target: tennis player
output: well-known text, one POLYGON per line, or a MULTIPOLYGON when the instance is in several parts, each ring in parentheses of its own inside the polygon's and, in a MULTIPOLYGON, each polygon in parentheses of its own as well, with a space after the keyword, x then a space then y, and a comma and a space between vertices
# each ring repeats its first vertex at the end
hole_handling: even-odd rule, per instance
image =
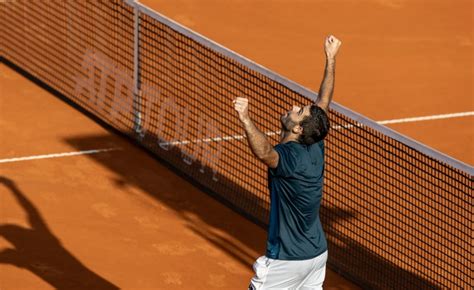
POLYGON ((325 278, 326 262, 328 257, 326 240, 320 220, 319 213, 322 194, 324 167, 324 140, 330 128, 327 113, 333 94, 335 74, 335 60, 342 41, 331 35, 325 39, 326 68, 316 103, 301 107, 295 106, 280 118, 282 126, 280 143, 273 147, 262 132, 254 124, 248 114, 248 98, 237 98, 234 102, 234 107, 245 130, 251 150, 256 157, 268 166, 268 178, 271 202, 266 254, 256 260, 253 266, 255 272, 248 289, 321 289, 325 278))

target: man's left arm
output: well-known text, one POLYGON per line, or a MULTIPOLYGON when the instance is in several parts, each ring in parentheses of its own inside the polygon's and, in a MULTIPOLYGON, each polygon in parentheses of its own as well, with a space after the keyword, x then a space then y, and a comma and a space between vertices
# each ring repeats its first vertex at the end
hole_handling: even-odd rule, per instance
POLYGON ((326 63, 323 80, 322 81, 318 95, 318 97, 315 103, 317 105, 327 112, 329 110, 329 106, 332 100, 334 90, 335 74, 336 56, 340 47, 342 42, 338 39, 332 35, 329 35, 325 40, 324 48, 325 46, 326 63))
POLYGON ((250 118, 248 112, 248 99, 238 97, 234 102, 234 106, 239 115, 239 118, 245 130, 249 145, 254 155, 260 160, 272 169, 278 167, 279 155, 268 140, 264 133, 263 133, 258 129, 250 118))

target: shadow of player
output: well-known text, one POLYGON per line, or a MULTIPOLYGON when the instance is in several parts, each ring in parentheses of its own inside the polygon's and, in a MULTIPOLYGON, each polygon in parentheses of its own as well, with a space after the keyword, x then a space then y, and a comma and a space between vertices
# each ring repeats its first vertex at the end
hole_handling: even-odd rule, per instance
POLYGON ((9 264, 30 271, 57 289, 120 289, 90 270, 62 246, 60 241, 55 237, 46 224, 38 211, 19 189, 15 182, 8 178, 0 176, 0 186, 4 186, 10 190, 22 208, 26 211, 29 224, 32 228, 28 228, 13 224, 4 224, 0 225, 0 236, 4 238, 12 244, 15 248, 8 248, 0 251, 0 264, 9 264))

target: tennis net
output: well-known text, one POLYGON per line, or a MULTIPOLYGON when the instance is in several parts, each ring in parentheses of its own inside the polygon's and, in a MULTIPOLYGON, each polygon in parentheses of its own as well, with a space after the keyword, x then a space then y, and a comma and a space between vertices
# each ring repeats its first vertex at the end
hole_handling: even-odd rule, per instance
MULTIPOLYGON (((315 93, 249 60, 178 24, 143 5, 132 1, 6 1, 0 5, 1 59, 19 67, 121 132, 138 141, 146 148, 202 186, 225 203, 261 225, 267 224, 269 205, 265 167, 251 155, 231 101, 238 96, 249 96, 251 114, 258 127, 266 133, 273 144, 278 143, 279 115, 295 104, 306 104, 318 97, 315 93)), ((334 102, 330 111, 332 129, 326 141, 326 165, 324 197, 321 213, 330 248, 330 265, 362 286, 375 289, 404 289, 471 288, 474 284, 472 275, 473 201, 472 190, 473 168, 409 139, 334 102)))

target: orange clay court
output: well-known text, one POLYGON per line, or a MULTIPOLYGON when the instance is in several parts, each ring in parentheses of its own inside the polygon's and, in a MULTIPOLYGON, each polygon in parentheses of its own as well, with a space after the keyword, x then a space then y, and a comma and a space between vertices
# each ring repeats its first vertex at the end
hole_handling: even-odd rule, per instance
MULTIPOLYGON (((0 70, 0 160, 14 160, 0 163, 0 290, 19 289, 246 289, 253 273, 251 267, 255 259, 265 251, 265 231, 207 195, 129 141, 110 132, 2 62, 0 70), (104 150, 74 156, 50 155, 67 152, 83 152, 89 150, 104 150), (21 160, 12 159, 44 155, 43 159, 21 160)), ((142 0, 144 4, 223 45, 313 90, 318 90, 324 64, 322 41, 331 32, 343 41, 338 61, 334 100, 377 121, 396 120, 390 127, 433 148, 468 164, 473 165, 474 108, 472 94, 472 1, 432 1, 376 0, 354 1, 160 1, 142 0), (431 116, 433 120, 411 121, 407 118, 431 116), (466 113, 461 117, 453 117, 455 113, 466 113)), ((329 269, 324 289, 360 289, 329 269)))

